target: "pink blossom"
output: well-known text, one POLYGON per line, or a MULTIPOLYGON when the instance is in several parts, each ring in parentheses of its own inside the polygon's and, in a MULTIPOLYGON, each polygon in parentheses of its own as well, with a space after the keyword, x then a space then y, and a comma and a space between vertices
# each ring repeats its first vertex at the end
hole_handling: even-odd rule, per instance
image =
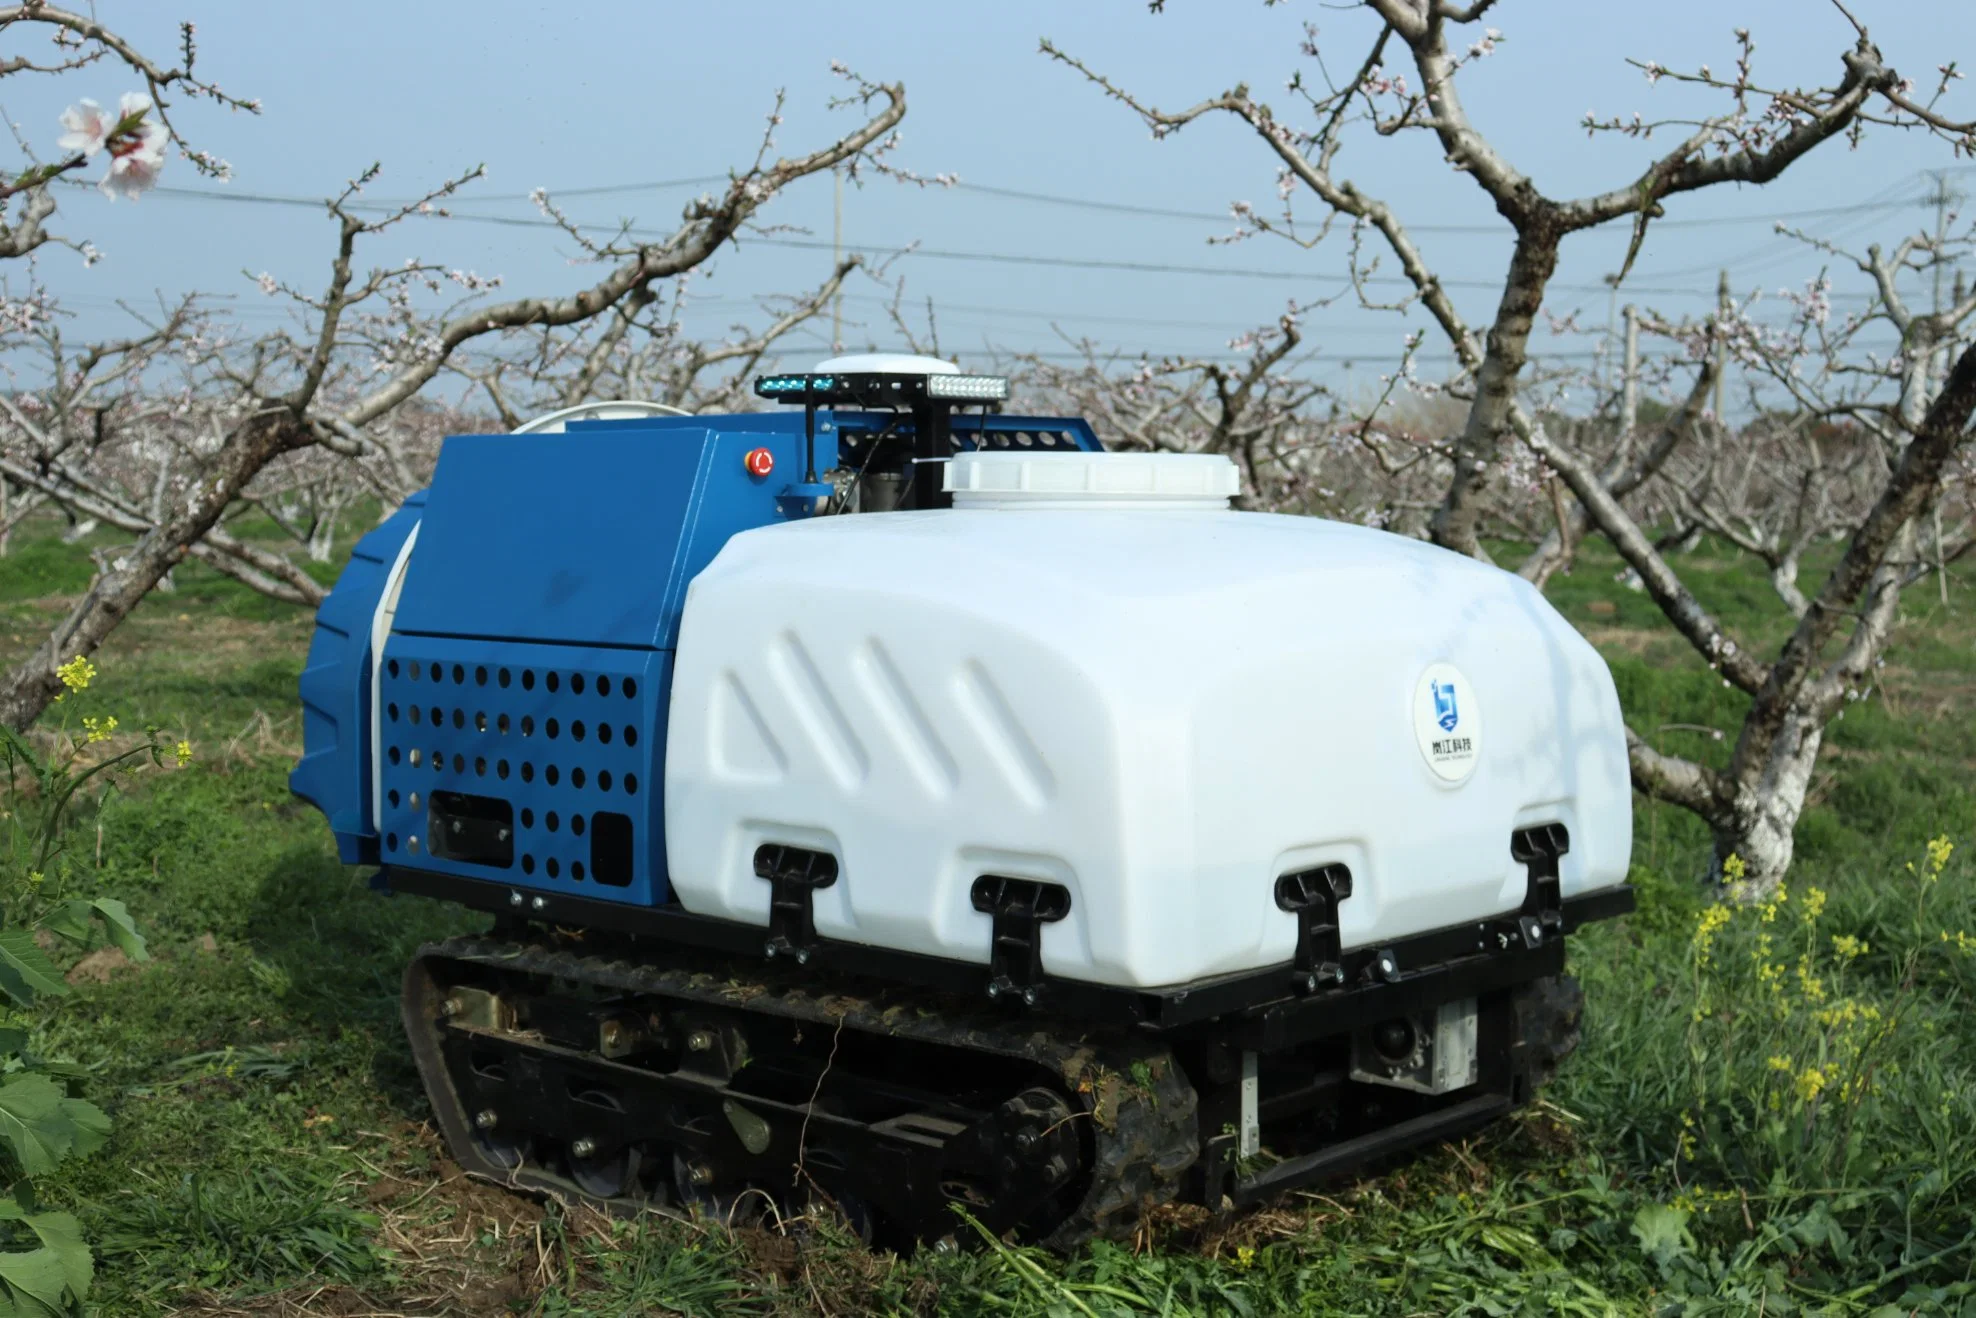
POLYGON ((67 131, 57 141, 58 148, 66 152, 78 152, 88 159, 104 147, 117 122, 99 105, 91 99, 83 99, 76 105, 69 107, 60 115, 60 123, 67 131))
POLYGON ((271 273, 263 272, 256 281, 260 290, 264 295, 273 296, 279 291, 279 283, 271 273))

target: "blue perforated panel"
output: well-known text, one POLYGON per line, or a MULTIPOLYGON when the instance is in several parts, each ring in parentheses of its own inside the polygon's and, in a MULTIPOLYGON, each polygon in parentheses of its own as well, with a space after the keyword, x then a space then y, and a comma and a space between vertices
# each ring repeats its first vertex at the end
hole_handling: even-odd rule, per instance
POLYGON ((659 796, 671 652, 480 642, 395 634, 387 645, 381 683, 384 806, 382 822, 384 862, 609 900, 651 905, 668 899, 659 796), (461 794, 506 803, 513 821, 512 860, 503 866, 447 859, 430 837, 433 792, 461 794), (630 822, 630 862, 622 884, 597 874, 595 828, 598 814, 625 816, 630 822))

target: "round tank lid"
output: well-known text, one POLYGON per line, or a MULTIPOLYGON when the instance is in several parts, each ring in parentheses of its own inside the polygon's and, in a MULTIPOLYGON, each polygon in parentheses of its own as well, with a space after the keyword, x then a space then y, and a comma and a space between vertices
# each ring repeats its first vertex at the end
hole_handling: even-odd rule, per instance
POLYGON ((960 374, 960 369, 956 364, 936 357, 901 353, 864 353, 836 356, 817 363, 811 370, 816 374, 850 373, 897 374, 911 375, 960 374))
POLYGON ((1240 489, 1240 471, 1227 456, 1216 454, 1114 453, 1094 452, 1021 453, 1010 450, 960 453, 944 466, 943 488, 952 494, 955 508, 1099 507, 1116 508, 1226 509, 1240 489))

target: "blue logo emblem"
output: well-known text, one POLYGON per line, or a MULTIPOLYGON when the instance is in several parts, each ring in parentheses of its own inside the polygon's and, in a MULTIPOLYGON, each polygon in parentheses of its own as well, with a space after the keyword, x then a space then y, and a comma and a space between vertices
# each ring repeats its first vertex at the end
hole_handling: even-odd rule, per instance
POLYGON ((1459 714, 1455 688, 1452 682, 1443 684, 1437 680, 1430 683, 1434 702, 1436 720, 1443 731, 1452 732, 1459 722, 1459 714))

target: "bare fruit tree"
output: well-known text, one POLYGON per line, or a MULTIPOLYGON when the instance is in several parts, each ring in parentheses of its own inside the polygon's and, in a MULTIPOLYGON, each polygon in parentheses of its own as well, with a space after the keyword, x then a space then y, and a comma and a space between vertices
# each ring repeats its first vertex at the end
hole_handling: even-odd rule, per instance
MULTIPOLYGON (((1768 87, 1756 79, 1751 34, 1738 29, 1730 74, 1638 64, 1647 77, 1722 97, 1716 113, 1659 123, 1635 115, 1587 116, 1577 128, 1640 140, 1676 132, 1679 142, 1614 184, 1573 197, 1548 195, 1471 118, 1458 91, 1461 69, 1496 52, 1503 35, 1482 25, 1497 0, 1363 0, 1372 28, 1343 81, 1332 80, 1314 28, 1307 27, 1304 49, 1316 72, 1289 80, 1300 122, 1289 122, 1240 86, 1178 110, 1162 110, 1045 40, 1043 53, 1075 69, 1164 138, 1210 116, 1231 116, 1251 129, 1278 161, 1280 215, 1238 206, 1244 232, 1283 236, 1309 249, 1343 227, 1349 272, 1366 305, 1375 250, 1396 262, 1409 288, 1389 309, 1421 308, 1452 348, 1460 370, 1452 388, 1467 406, 1430 533, 1441 546, 1486 559, 1481 537, 1506 450, 1521 446, 1564 483, 1575 506, 1562 509, 1561 533, 1580 518, 1612 542, 1673 625, 1724 678, 1752 698, 1730 765, 1720 770, 1661 754, 1636 736, 1630 739, 1636 787, 1701 813, 1714 830, 1717 863, 1740 856, 1752 892, 1768 891, 1784 874, 1825 724, 1879 653, 1915 548, 1917 520, 1930 518, 1941 477, 1962 444, 1976 385, 1976 356, 1965 355, 1935 398, 1910 401, 1878 498, 1852 527, 1843 558, 1814 597, 1797 632, 1768 660, 1738 643, 1689 590, 1623 501, 1650 475, 1635 458, 1584 453, 1527 402, 1529 345, 1565 238, 1604 225, 1628 225, 1632 235, 1620 281, 1670 198, 1722 185, 1769 183, 1829 142, 1856 143, 1872 127, 1938 135, 1959 151, 1976 150, 1976 127, 1940 111, 1956 69, 1945 64, 1931 93, 1917 93, 1835 0, 1835 17, 1852 39, 1836 53, 1837 78, 1823 87, 1768 87), (1499 301, 1487 325, 1471 325, 1456 306, 1429 257, 1394 208, 1342 172, 1348 146, 1397 142, 1424 135, 1440 161, 1474 181, 1504 221, 1512 242, 1499 301), (1324 207, 1317 227, 1300 226, 1293 204, 1308 192, 1324 207)), ((1648 452, 1664 462, 1700 418, 1712 379, 1712 354, 1704 353, 1687 400, 1648 452)), ((1908 342, 1932 347, 1937 326, 1919 317, 1908 342)))
MULTIPOLYGON (((386 229, 443 218, 446 200, 480 173, 473 169, 414 202, 388 210, 365 201, 374 166, 324 204, 336 238, 322 283, 306 290, 263 279, 264 292, 288 297, 295 312, 293 328, 249 339, 235 338, 194 307, 177 309, 148 335, 99 354, 107 364, 166 343, 184 375, 175 415, 158 422, 155 397, 131 388, 115 406, 94 413, 62 404, 63 374, 6 421, 27 448, 0 471, 29 491, 136 534, 136 541, 104 563, 88 591, 27 660, 0 678, 0 723, 25 728, 61 690, 56 665, 94 650, 179 561, 193 555, 275 596, 308 602, 322 593, 311 577, 287 557, 228 533, 225 522, 247 500, 282 501, 282 490, 268 475, 304 455, 339 458, 369 469, 381 495, 416 488, 418 438, 430 438, 431 393, 445 381, 501 389, 494 361, 554 358, 587 340, 598 369, 569 371, 581 396, 627 364, 613 346, 631 335, 659 291, 699 267, 752 226, 760 210, 796 181, 835 169, 884 168, 906 106, 903 86, 868 82, 840 68, 850 91, 836 103, 857 109, 863 122, 831 143, 792 158, 775 155, 779 100, 753 161, 734 170, 722 191, 695 199, 663 238, 635 238, 627 228, 599 235, 564 220, 546 194, 537 201, 578 247, 591 276, 581 287, 546 295, 496 299, 494 282, 429 261, 360 271, 360 246, 386 229), (172 474, 154 505, 140 502, 131 474, 167 451, 172 474), (115 456, 117 422, 138 424, 153 451, 115 456)), ((673 374, 687 388, 723 363, 749 361, 762 334, 703 351, 673 374)), ((302 527, 301 499, 290 497, 283 515, 302 527)))

